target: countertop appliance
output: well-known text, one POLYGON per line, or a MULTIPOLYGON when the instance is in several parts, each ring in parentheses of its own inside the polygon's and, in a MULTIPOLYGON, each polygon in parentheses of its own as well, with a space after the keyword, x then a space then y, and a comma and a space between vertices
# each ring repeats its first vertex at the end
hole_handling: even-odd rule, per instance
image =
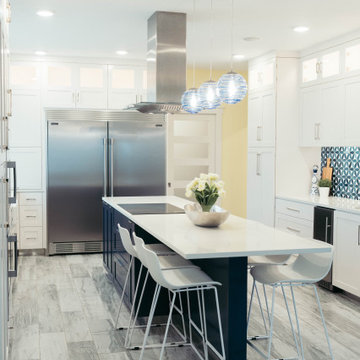
MULTIPOLYGON (((313 235, 314 239, 320 240, 328 243, 332 245, 333 243, 333 238, 334 214, 334 210, 325 207, 317 206, 314 209, 314 227, 313 231, 314 231, 313 235)), ((320 285, 330 290, 334 290, 332 283, 332 268, 328 274, 323 280, 319 282, 319 286, 320 285)))
POLYGON ((102 252, 102 196, 137 196, 166 195, 166 140, 165 115, 156 115, 144 114, 134 111, 122 111, 58 110, 46 110, 47 122, 47 211, 48 251, 50 255, 56 254, 98 252, 102 252))
POLYGON ((184 209, 182 209, 171 204, 167 203, 137 203, 133 204, 117 204, 131 214, 133 215, 150 214, 181 214, 185 213, 184 209))

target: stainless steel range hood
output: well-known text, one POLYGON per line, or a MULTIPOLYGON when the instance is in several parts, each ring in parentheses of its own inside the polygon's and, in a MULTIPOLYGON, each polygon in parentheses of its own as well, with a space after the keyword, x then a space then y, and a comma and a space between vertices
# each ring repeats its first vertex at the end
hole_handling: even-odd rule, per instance
POLYGON ((141 102, 134 105, 130 108, 146 113, 174 113, 181 110, 181 97, 186 88, 186 13, 180 13, 156 11, 148 20, 147 61, 147 73, 148 85, 147 98, 148 102, 141 102))

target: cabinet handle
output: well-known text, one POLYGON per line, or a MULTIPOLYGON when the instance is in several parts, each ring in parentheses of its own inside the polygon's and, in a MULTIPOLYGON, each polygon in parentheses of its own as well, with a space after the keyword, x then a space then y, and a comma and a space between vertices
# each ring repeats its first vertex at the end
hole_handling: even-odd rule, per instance
POLYGON ((257 141, 261 141, 262 139, 262 126, 257 126, 257 141))
POLYGON ((261 153, 257 153, 257 158, 256 171, 256 175, 259 176, 261 175, 261 153))
POLYGON ((36 218, 36 216, 31 215, 27 215, 26 218, 36 218))
POLYGON ((75 103, 75 92, 73 92, 72 95, 72 102, 75 103))
POLYGON ((290 227, 285 228, 293 232, 300 233, 301 231, 297 229, 290 227))
POLYGON ((34 201, 37 199, 35 198, 26 198, 27 201, 34 201))
POLYGON ((314 139, 316 140, 320 140, 320 123, 315 123, 314 128, 314 139))
POLYGON ((7 116, 3 116, 2 119, 4 123, 4 130, 5 128, 4 135, 4 144, 2 145, 2 149, 4 150, 8 150, 9 146, 8 147, 9 142, 9 138, 8 123, 8 118, 7 116))
POLYGON ((12 115, 12 89, 8 89, 7 92, 9 96, 9 110, 7 114, 7 116, 11 117, 12 115))
POLYGON ((35 240, 38 238, 34 237, 26 237, 26 240, 35 240))
POLYGON ((6 21, 7 23, 11 23, 12 18, 11 7, 10 3, 7 3, 7 7, 6 5, 7 10, 7 14, 6 21))
POLYGON ((320 62, 317 62, 316 65, 316 73, 319 74, 320 72, 320 62))
POLYGON ((360 224, 358 227, 358 246, 360 246, 360 224))
POLYGON ((300 213, 300 210, 298 209, 293 208, 289 207, 285 208, 290 211, 292 211, 300 213))
POLYGON ((78 104, 80 101, 80 92, 77 92, 76 100, 78 104))

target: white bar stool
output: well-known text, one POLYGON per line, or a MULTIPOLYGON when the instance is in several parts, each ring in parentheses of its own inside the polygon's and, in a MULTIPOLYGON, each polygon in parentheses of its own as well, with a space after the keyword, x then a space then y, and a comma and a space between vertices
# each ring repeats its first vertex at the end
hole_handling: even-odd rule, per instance
MULTIPOLYGON (((134 309, 143 269, 143 263, 141 263, 136 286, 134 294, 133 303, 130 316, 129 325, 118 327, 118 323, 121 311, 124 301, 125 290, 129 280, 131 272, 134 270, 135 264, 135 260, 138 256, 136 249, 131 240, 129 231, 118 224, 118 228, 124 248, 130 256, 130 261, 125 280, 121 297, 118 311, 115 324, 115 328, 121 330, 128 329, 125 340, 125 346, 128 346, 129 332, 134 309)), ((152 251, 159 256, 161 267, 163 269, 169 269, 185 267, 198 268, 187 260, 183 258, 164 245, 162 244, 148 244, 144 246, 152 251)), ((147 270, 144 281, 140 299, 139 300, 139 307, 140 307, 146 285, 148 278, 148 270, 147 270)), ((145 326, 136 326, 139 327, 147 327, 145 326)))
POLYGON ((220 312, 217 289, 216 286, 222 285, 211 279, 208 275, 198 268, 162 269, 159 258, 154 251, 146 247, 142 239, 134 235, 134 239, 139 258, 148 269, 150 274, 156 283, 156 286, 147 325, 139 360, 143 360, 147 342, 161 288, 163 287, 169 290, 172 294, 169 314, 162 345, 159 360, 163 359, 168 334, 177 295, 181 301, 181 294, 185 292, 187 295, 190 338, 190 342, 185 345, 190 345, 197 355, 203 360, 208 360, 209 356, 208 351, 209 346, 219 359, 225 360, 225 352, 220 312), (219 330, 219 335, 221 346, 221 352, 220 354, 209 341, 207 337, 206 312, 204 298, 204 290, 214 290, 219 330), (197 291, 198 303, 199 303, 200 329, 191 318, 189 291, 197 291), (193 326, 203 338, 204 358, 192 343, 192 330, 193 326))
POLYGON ((333 247, 330 252, 309 254, 300 254, 294 262, 286 266, 276 265, 261 265, 253 267, 250 272, 255 281, 272 287, 272 299, 270 319, 270 329, 267 354, 263 353, 250 339, 247 343, 252 347, 265 359, 271 359, 271 352, 273 332, 273 328, 275 304, 275 290, 279 287, 281 288, 289 318, 292 332, 294 339, 298 356, 294 359, 300 359, 304 360, 304 354, 303 345, 296 305, 293 286, 313 286, 328 346, 331 359, 334 360, 329 337, 323 313, 315 283, 323 279, 329 272, 332 264, 333 256, 333 247), (297 336, 295 333, 290 314, 288 303, 284 289, 286 287, 290 287, 294 310, 297 328, 297 336), (299 347, 298 338, 300 343, 300 350, 299 347))
MULTIPOLYGON (((285 265, 291 257, 291 255, 267 255, 263 256, 254 256, 248 257, 248 271, 255 266, 264 265, 285 265)), ((260 340, 269 338, 267 322, 264 315, 262 304, 256 282, 253 278, 253 282, 249 306, 247 324, 247 330, 249 325, 251 312, 253 303, 254 293, 256 293, 257 298, 260 311, 262 318, 265 331, 265 335, 248 336, 248 340, 260 340)), ((268 320, 270 323, 270 316, 267 296, 265 286, 266 285, 262 284, 268 320)))

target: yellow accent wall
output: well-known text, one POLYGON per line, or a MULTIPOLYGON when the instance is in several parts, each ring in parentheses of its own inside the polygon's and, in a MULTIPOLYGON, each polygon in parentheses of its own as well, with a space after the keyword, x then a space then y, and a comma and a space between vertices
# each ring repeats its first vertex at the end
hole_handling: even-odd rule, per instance
MULTIPOLYGON (((248 101, 247 96, 244 100, 237 104, 231 105, 223 104, 222 135, 222 172, 221 177, 225 184, 225 188, 227 193, 222 203, 222 207, 228 209, 232 214, 244 217, 246 217, 246 191, 247 169, 247 125, 248 101)), ((195 86, 198 87, 204 82, 209 80, 209 69, 196 69, 195 73, 196 77, 195 86)), ((187 88, 193 87, 193 73, 192 69, 188 69, 187 74, 187 88)), ((229 70, 219 71, 221 70, 213 70, 213 80, 217 81, 221 75, 229 70)), ((241 71, 240 72, 247 80, 247 72, 241 71)))

